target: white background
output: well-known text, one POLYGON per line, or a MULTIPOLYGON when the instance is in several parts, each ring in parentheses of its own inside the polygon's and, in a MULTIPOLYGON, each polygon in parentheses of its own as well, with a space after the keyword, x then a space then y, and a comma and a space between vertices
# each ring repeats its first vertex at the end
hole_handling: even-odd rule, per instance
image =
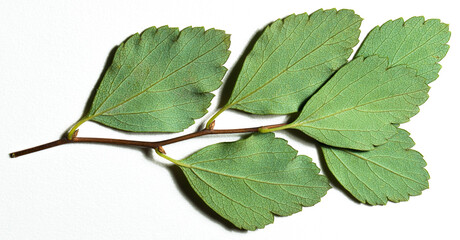
MULTIPOLYGON (((460 18, 454 1, 287 1, 141 1, 33 1, 1 0, 0 5, 0 103, 1 107, 0 162, 0 240, 55 239, 276 239, 284 238, 317 239, 459 239, 459 192, 458 175, 460 170, 458 112, 460 82, 459 78, 460 18), (363 18, 361 40, 372 27, 391 19, 423 15, 427 18, 438 18, 449 24, 452 32, 450 52, 441 63, 443 67, 437 80, 431 84, 430 98, 421 108, 421 112, 401 127, 410 131, 416 143, 415 149, 424 155, 431 178, 429 190, 407 202, 374 207, 356 203, 336 186, 315 206, 288 217, 275 217, 275 223, 253 232, 238 231, 209 211, 191 190, 176 169, 150 151, 131 148, 91 144, 78 144, 66 145, 14 159, 8 158, 8 153, 58 139, 80 116, 113 48, 132 34, 148 27, 165 25, 182 28, 191 25, 222 29, 231 34, 231 55, 225 66, 231 69, 255 33, 273 20, 295 13, 312 12, 320 8, 335 8, 352 8, 363 18)), ((227 111, 218 118, 216 128, 238 128, 285 122, 285 117, 254 117, 234 111, 227 111)), ((88 121, 80 127, 80 136, 111 137, 154 141, 184 134, 131 134, 113 130, 88 121)), ((218 141, 236 141, 240 136, 207 136, 164 147, 171 157, 179 159, 200 148, 218 141)), ((292 132, 276 132, 277 136, 284 137, 301 153, 312 157, 316 163, 320 163, 314 143, 305 141, 300 134, 292 132)), ((209 113, 186 132, 193 132, 215 112, 220 97, 215 97, 209 113)))

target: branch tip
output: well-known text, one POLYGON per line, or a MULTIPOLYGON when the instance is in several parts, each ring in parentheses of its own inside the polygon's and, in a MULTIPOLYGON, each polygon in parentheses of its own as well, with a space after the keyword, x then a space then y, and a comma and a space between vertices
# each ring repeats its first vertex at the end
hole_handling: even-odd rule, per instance
MULTIPOLYGON (((192 133, 162 141, 154 142, 137 141, 120 139, 98 138, 93 138, 77 137, 78 131, 76 128, 70 132, 67 136, 52 142, 51 142, 27 149, 8 154, 12 158, 16 158, 20 156, 50 148, 65 144, 81 142, 79 143, 102 143, 120 145, 125 145, 141 147, 152 148, 157 152, 165 155, 166 153, 162 146, 209 134, 224 134, 237 133, 262 132, 267 132, 284 129, 285 124, 280 124, 249 128, 231 129, 214 129, 215 121, 211 121, 205 129, 192 133)), ((169 160, 174 162, 175 160, 169 160)))

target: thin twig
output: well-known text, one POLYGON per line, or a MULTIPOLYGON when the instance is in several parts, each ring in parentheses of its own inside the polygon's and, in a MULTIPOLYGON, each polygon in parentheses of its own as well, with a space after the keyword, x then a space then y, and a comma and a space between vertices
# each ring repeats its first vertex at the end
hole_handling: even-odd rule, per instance
POLYGON ((149 148, 154 148, 186 140, 205 135, 216 134, 227 134, 240 133, 257 132, 261 129, 274 128, 286 125, 287 124, 278 124, 274 125, 270 125, 258 127, 251 128, 229 129, 204 129, 199 131, 174 138, 169 139, 155 142, 139 141, 120 139, 100 138, 95 138, 77 137, 75 133, 72 139, 64 138, 51 142, 31 148, 11 153, 9 157, 14 158, 35 152, 43 150, 65 144, 74 143, 101 143, 117 145, 124 145, 140 147, 149 148))

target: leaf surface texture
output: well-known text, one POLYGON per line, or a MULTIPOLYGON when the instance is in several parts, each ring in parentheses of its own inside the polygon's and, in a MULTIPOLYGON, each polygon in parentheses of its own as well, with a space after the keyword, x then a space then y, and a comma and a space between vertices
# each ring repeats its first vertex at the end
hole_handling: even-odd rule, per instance
POLYGON ((297 119, 285 127, 298 129, 321 142, 332 146, 362 150, 371 150, 375 146, 383 144, 391 137, 396 134, 397 124, 406 122, 419 111, 418 106, 424 103, 428 97, 427 93, 429 89, 424 78, 417 76, 414 70, 401 65, 389 69, 387 59, 374 56, 365 58, 357 58, 339 70, 306 104, 297 119))
POLYGON ((395 202, 406 201, 412 196, 421 194, 421 191, 428 188, 429 173, 425 170, 426 163, 419 152, 409 149, 415 145, 407 132, 398 128, 398 133, 385 144, 381 145, 370 151, 360 151, 323 146, 322 149, 328 167, 333 174, 342 185, 355 197, 361 202, 373 205, 380 204, 386 204, 388 200, 395 202))
POLYGON ((447 43, 450 37, 449 28, 447 24, 442 23, 437 19, 430 19, 425 21, 424 17, 413 17, 404 22, 402 18, 392 21, 388 21, 380 27, 378 26, 373 29, 364 40, 362 45, 357 52, 357 56, 367 57, 373 55, 377 55, 381 57, 385 57, 389 59, 389 67, 404 64, 411 68, 417 70, 417 74, 425 78, 428 84, 438 78, 438 73, 442 66, 437 63, 446 55, 449 47, 447 43))
POLYGON ((362 19, 351 10, 333 10, 319 10, 310 15, 306 14, 292 15, 274 22, 266 28, 245 60, 226 108, 233 108, 256 114, 286 114, 299 111, 300 106, 339 68, 345 63, 352 52, 352 48, 358 43, 359 29, 362 19))
POLYGON ((297 151, 290 147, 285 140, 274 137, 273 133, 263 134, 257 133, 244 140, 227 143, 220 143, 206 147, 187 158, 179 162, 181 168, 192 187, 204 201, 208 205, 219 214, 240 228, 255 230, 273 222, 273 215, 287 216, 300 211, 302 206, 311 206, 320 201, 330 187, 326 178, 318 174, 319 170, 310 158, 302 155, 297 156, 297 151))
POLYGON ((180 31, 176 28, 170 28, 165 26, 158 28, 152 27, 146 30, 141 34, 135 34, 119 46, 116 52, 112 63, 105 74, 97 92, 86 120, 92 120, 114 128, 130 131, 141 132, 179 132, 193 124, 195 119, 202 117, 206 112, 214 95, 210 93, 221 85, 221 81, 227 69, 222 66, 226 61, 229 55, 229 36, 220 30, 188 27, 180 31))

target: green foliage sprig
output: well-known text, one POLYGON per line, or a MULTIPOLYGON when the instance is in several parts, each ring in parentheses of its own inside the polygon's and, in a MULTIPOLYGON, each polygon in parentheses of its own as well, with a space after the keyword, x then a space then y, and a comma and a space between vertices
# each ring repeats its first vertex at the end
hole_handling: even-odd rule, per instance
POLYGON ((362 19, 352 11, 330 9, 290 16, 278 20, 267 26, 246 57, 228 102, 209 119, 205 129, 186 135, 157 142, 150 142, 100 138, 77 137, 79 125, 91 120, 113 128, 134 132, 180 132, 194 124, 194 120, 204 116, 214 95, 210 92, 219 88, 227 69, 223 66, 229 56, 230 36, 221 30, 188 27, 180 31, 166 26, 148 28, 141 34, 134 34, 118 47, 111 65, 105 73, 87 114, 72 127, 67 137, 39 146, 9 154, 16 157, 55 146, 78 142, 93 142, 154 148, 157 154, 175 164, 183 171, 191 186, 209 207, 239 228, 255 230, 273 222, 274 215, 287 216, 318 203, 330 187, 327 179, 309 157, 300 155, 284 140, 276 137, 272 132, 287 129, 296 129, 319 141, 328 168, 342 186, 361 202, 373 205, 404 201, 428 188, 429 175, 425 169, 426 163, 420 153, 411 149, 415 144, 407 132, 399 127, 420 111, 418 107, 428 99, 429 83, 435 80, 441 67, 438 63, 447 53, 450 34, 447 25, 436 19, 426 20, 422 17, 389 21, 373 29, 367 36, 352 60, 348 61, 358 41, 362 19), (236 109, 254 114, 299 114, 292 122, 252 128, 232 129, 214 129, 216 118, 227 109, 236 109), (182 160, 173 159, 165 154, 162 146, 208 134, 227 134, 231 133, 254 133, 247 138, 235 142, 219 143, 205 147, 182 160))

